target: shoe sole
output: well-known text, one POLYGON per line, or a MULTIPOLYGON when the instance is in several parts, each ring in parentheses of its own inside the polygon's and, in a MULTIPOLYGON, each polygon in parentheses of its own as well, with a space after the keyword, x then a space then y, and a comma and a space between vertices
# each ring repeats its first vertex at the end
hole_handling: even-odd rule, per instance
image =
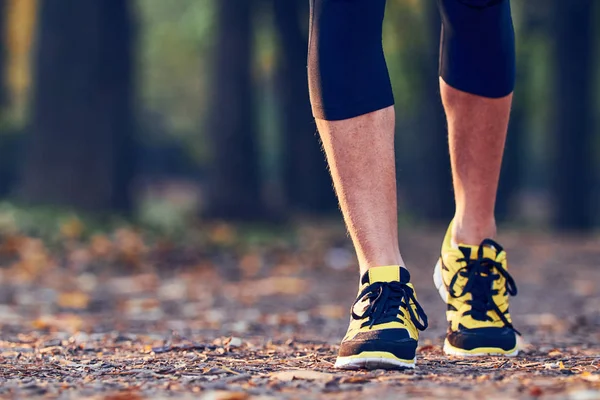
POLYGON ((411 369, 415 368, 416 361, 416 357, 411 360, 405 360, 397 358, 393 354, 385 352, 362 352, 361 354, 337 358, 334 368, 349 370, 368 369, 366 370, 383 369, 389 370, 406 369, 411 369))
MULTIPOLYGON (((446 338, 444 343, 443 350, 446 355, 450 355, 464 357, 495 356, 513 357, 518 355, 519 351, 518 346, 510 350, 506 350, 499 348, 489 347, 481 348, 477 348, 470 350, 462 349, 452 346, 446 338)), ((438 261, 435 267, 433 277, 434 283, 443 301, 447 304, 448 293, 442 278, 441 260, 438 261)))
POLYGON ((519 351, 517 347, 508 351, 500 348, 489 347, 485 348, 476 348, 472 350, 468 350, 457 348, 451 345, 446 338, 444 345, 443 350, 446 355, 465 357, 495 356, 514 357, 518 355, 519 351))

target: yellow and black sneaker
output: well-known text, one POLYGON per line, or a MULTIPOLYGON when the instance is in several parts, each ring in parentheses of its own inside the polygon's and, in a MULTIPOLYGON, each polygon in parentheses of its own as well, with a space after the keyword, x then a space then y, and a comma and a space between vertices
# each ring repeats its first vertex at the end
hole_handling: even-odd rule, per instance
POLYGON ((408 270, 397 266, 372 267, 362 278, 358 296, 351 310, 351 319, 348 331, 341 344, 335 367, 345 369, 391 369, 414 368, 419 331, 427 328, 427 316, 417 301, 408 270))
POLYGON ((468 356, 495 355, 514 356, 518 354, 517 337, 518 332, 514 329, 509 312, 509 295, 517 295, 516 284, 507 270, 506 253, 500 245, 491 239, 485 239, 479 246, 461 245, 452 245, 450 237, 451 228, 449 229, 443 244, 440 258, 435 268, 434 282, 442 298, 447 304, 447 319, 449 323, 449 329, 444 345, 444 352, 449 355, 468 356))

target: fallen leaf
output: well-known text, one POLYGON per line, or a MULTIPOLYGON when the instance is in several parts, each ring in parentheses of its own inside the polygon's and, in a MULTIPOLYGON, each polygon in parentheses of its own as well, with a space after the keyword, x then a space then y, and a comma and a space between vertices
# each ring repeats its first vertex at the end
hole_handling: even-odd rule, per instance
POLYGON ((258 275, 263 265, 263 261, 260 255, 256 253, 251 253, 246 255, 245 255, 240 259, 239 263, 239 267, 243 273, 245 278, 252 278, 258 275))
POLYGON ((571 400, 598 400, 600 397, 600 391, 594 390, 580 390, 572 392, 571 392, 568 397, 571 400))
POLYGON ((143 398, 139 393, 139 392, 131 390, 127 390, 123 391, 107 395, 104 399, 105 400, 142 400, 143 398))
POLYGON ((428 352, 437 350, 439 348, 436 346, 431 344, 427 344, 429 345, 426 345, 419 347, 418 351, 421 352, 428 352))
POLYGON ((42 273, 47 273, 52 266, 51 259, 49 252, 42 240, 38 239, 27 238, 20 242, 19 251, 20 260, 13 266, 22 271, 22 277, 24 281, 28 281, 38 276, 42 273))
POLYGON ((90 250, 95 256, 100 257, 104 257, 108 256, 111 252, 113 247, 112 241, 104 235, 97 234, 92 237, 90 241, 90 250))
POLYGON ((547 369, 564 369, 564 365, 561 360, 561 362, 548 363, 544 364, 544 368, 547 369))
POLYGON ((269 376, 273 379, 281 381, 303 380, 312 381, 327 381, 332 379, 336 377, 336 375, 330 373, 326 373, 317 371, 307 370, 290 370, 286 371, 281 371, 273 373, 269 376))
POLYGON ((74 292, 67 292, 59 294, 57 302, 59 306, 63 308, 80 309, 87 309, 90 299, 86 293, 76 291, 74 292))
POLYGON ((542 389, 541 388, 537 386, 534 386, 529 389, 529 395, 533 397, 538 397, 542 395, 543 393, 542 389))
POLYGON ((45 315, 38 318, 32 322, 32 326, 36 329, 43 330, 53 330, 69 332, 74 334, 82 329, 84 322, 80 316, 73 314, 60 314, 56 315, 45 315))
POLYGON ((590 382, 600 382, 600 375, 594 374, 588 371, 585 371, 579 375, 580 378, 590 382))
MULTIPOLYGON (((150 345, 144 345, 142 352, 145 353, 149 353, 153 352, 153 347, 150 345)), ((160 349, 159 350, 160 352, 160 349)))
POLYGON ((340 380, 340 383, 357 384, 370 382, 370 379, 366 377, 360 376, 351 376, 349 377, 345 377, 340 380))
POLYGON ((12 234, 8 235, 2 237, 2 240, 0 244, 0 254, 7 256, 13 256, 17 254, 25 241, 28 240, 25 236, 12 234))
POLYGON ((230 347, 240 347, 242 344, 242 339, 237 337, 231 337, 225 344, 230 347))
POLYGON ((210 233, 210 237, 213 242, 217 244, 225 245, 232 244, 236 239, 236 231, 234 227, 230 225, 225 223, 221 223, 213 227, 210 233))
POLYGON ((142 261, 141 256, 145 253, 147 249, 141 237, 138 233, 131 229, 122 228, 115 232, 115 241, 121 260, 135 267, 139 267, 142 261))
POLYGON ((184 280, 180 279, 174 279, 167 281, 161 282, 161 284, 158 288, 157 296, 162 300, 172 300, 170 301, 185 300, 187 297, 187 284, 184 280))
POLYGON ((70 217, 68 220, 61 224, 60 231, 63 236, 68 239, 78 239, 82 234, 84 230, 84 226, 82 222, 79 218, 75 217, 70 217))
POLYGON ((213 391, 207 393, 200 398, 202 400, 244 400, 250 398, 249 394, 243 392, 225 391, 213 391))
POLYGON ((330 319, 340 319, 347 318, 349 312, 347 307, 344 307, 340 305, 335 305, 332 304, 328 305, 324 305, 320 306, 315 310, 315 314, 322 317, 330 319))
POLYGON ((284 276, 274 276, 269 278, 246 281, 239 283, 225 285, 225 290, 236 298, 248 303, 253 303, 257 298, 278 295, 288 295, 292 296, 306 293, 309 283, 306 279, 296 277, 284 276))

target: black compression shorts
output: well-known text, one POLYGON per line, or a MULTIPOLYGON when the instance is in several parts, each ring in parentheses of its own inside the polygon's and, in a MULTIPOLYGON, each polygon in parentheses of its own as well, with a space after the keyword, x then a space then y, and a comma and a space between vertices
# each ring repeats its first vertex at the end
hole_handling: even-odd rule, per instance
MULTIPOLYGON (((382 30, 386 0, 311 0, 311 13, 308 64, 310 90, 314 116, 319 119, 338 120, 355 117, 393 105, 394 101, 382 45, 382 30)), ((463 91, 490 98, 504 97, 513 91, 515 82, 515 54, 514 33, 509 0, 437 0, 442 15, 443 27, 440 60, 440 76, 451 86, 463 91)))

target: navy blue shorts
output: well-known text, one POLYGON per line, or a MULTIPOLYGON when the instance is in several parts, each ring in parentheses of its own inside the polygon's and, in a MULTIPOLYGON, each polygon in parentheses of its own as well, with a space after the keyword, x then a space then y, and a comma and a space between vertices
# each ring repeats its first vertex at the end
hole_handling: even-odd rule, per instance
MULTIPOLYGON (((327 120, 344 120, 394 105, 394 100, 382 44, 382 29, 385 11, 386 0, 311 0, 311 13, 308 64, 310 91, 314 117, 327 120)), ((514 91, 515 79, 515 42, 510 0, 437 0, 443 24, 440 52, 440 76, 451 86, 466 92, 490 98, 504 97, 514 91)))

